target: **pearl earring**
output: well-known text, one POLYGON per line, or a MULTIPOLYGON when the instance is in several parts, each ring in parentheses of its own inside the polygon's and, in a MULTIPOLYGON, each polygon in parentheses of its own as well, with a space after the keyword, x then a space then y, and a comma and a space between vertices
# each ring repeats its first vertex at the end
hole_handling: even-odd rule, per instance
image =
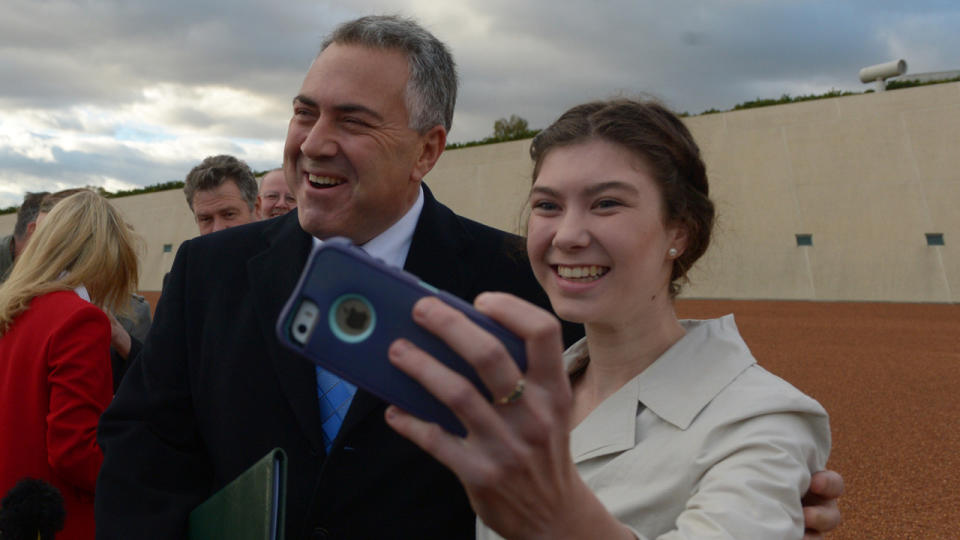
POLYGON ((677 256, 678 252, 679 251, 675 248, 671 247, 668 251, 668 255, 672 258, 674 258, 677 256))

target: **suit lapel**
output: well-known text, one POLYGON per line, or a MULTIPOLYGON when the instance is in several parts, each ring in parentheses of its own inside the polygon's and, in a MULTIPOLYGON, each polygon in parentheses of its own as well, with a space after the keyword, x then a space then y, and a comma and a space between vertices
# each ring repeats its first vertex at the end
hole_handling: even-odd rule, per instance
MULTIPOLYGON (((469 294, 469 265, 463 260, 462 253, 468 246, 468 238, 455 214, 437 201, 424 184, 424 205, 414 233, 410 249, 404 266, 405 270, 418 276, 425 282, 459 296, 469 294)), ((363 390, 358 390, 341 428, 341 433, 347 432, 369 415, 383 407, 385 402, 363 390)))
POLYGON ((281 310, 297 283, 312 247, 312 237, 300 228, 296 210, 292 211, 264 230, 263 237, 268 247, 248 261, 247 267, 259 325, 268 349, 266 353, 274 366, 282 389, 293 410, 302 430, 315 449, 322 452, 323 446, 320 435, 321 428, 316 390, 315 371, 313 364, 288 350, 279 344, 275 335, 275 324, 281 310))
POLYGON ((416 228, 410 250, 404 268, 429 284, 461 297, 468 295, 475 277, 470 272, 470 265, 463 259, 470 244, 470 238, 457 217, 450 209, 436 201, 429 190, 424 185, 425 204, 416 228))

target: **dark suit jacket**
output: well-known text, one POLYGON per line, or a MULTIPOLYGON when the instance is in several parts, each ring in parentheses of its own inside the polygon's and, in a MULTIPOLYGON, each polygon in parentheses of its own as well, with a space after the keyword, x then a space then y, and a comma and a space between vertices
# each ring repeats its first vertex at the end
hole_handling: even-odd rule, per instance
POLYGON ((110 352, 114 386, 114 391, 116 391, 124 375, 132 362, 137 356, 142 348, 142 344, 146 337, 151 325, 151 316, 149 303, 140 295, 132 294, 129 303, 130 315, 118 315, 117 320, 129 335, 131 343, 130 349, 126 358, 122 357, 112 346, 110 352))
MULTIPOLYGON (((461 486, 448 470, 393 431, 383 422, 384 403, 363 391, 357 393, 330 456, 325 455, 321 439, 314 366, 278 345, 274 332, 275 320, 297 281, 312 246, 311 237, 300 228, 296 213, 184 242, 178 252, 146 343, 100 423, 99 440, 106 454, 96 493, 98 538, 182 538, 187 512, 277 445, 288 454, 287 533, 290 538, 472 538, 474 518, 461 486)), ((508 291, 546 306, 546 298, 534 280, 515 237, 458 216, 436 201, 425 187, 425 203, 404 268, 426 281, 468 300, 487 290, 508 291)))

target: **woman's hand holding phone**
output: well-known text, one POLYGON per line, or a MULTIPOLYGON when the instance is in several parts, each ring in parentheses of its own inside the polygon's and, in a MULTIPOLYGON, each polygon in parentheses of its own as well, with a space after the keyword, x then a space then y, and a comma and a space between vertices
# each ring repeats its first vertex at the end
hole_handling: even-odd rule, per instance
POLYGON ((424 298, 415 304, 412 315, 415 322, 436 335, 472 365, 494 398, 491 403, 471 383, 404 339, 394 340, 388 351, 390 362, 416 380, 454 412, 467 430, 466 438, 454 436, 435 424, 424 422, 391 405, 386 412, 387 423, 451 469, 465 487, 475 511, 489 527, 510 538, 543 537, 579 537, 632 538, 632 534, 609 514, 581 479, 572 460, 569 448, 572 396, 571 387, 562 363, 561 324, 552 314, 506 293, 484 293, 476 299, 475 307, 526 341, 527 373, 521 373, 501 342, 468 319, 459 311, 434 298, 424 298))

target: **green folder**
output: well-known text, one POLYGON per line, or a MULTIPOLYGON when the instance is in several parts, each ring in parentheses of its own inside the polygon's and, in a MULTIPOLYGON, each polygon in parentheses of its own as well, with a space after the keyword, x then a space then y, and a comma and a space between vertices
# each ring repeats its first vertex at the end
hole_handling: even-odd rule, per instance
POLYGON ((275 448, 244 472, 192 511, 189 516, 189 540, 284 540, 284 518, 286 479, 286 457, 282 448, 275 448))

